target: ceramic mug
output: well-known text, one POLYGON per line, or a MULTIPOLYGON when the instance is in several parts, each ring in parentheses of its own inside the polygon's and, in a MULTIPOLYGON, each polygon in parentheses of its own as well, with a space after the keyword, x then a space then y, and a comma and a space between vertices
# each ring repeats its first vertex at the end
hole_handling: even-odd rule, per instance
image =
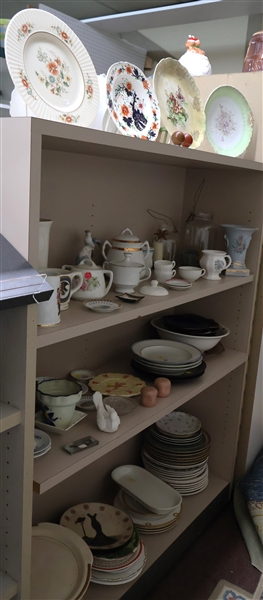
POLYGON ((204 275, 204 279, 213 280, 220 280, 219 274, 224 270, 229 267, 232 261, 231 257, 223 251, 211 250, 202 250, 203 255, 200 260, 200 266, 206 269, 206 274, 204 275))
POLYGON ((83 275, 80 271, 70 272, 65 269, 56 268, 52 269, 44 269, 47 275, 55 273, 60 276, 60 310, 63 311, 69 308, 70 298, 79 290, 83 283, 83 275))
MULTIPOLYGON (((46 276, 46 280, 53 289, 54 291, 48 301, 42 302, 38 304, 38 319, 37 324, 44 327, 56 325, 61 322, 60 311, 60 277, 57 273, 55 269, 49 269, 50 273, 46 276)), ((38 271, 44 278, 46 274, 40 271, 38 271)))
POLYGON ((206 270, 198 267, 186 266, 180 266, 179 269, 179 274, 181 278, 187 281, 193 282, 202 277, 206 274, 206 270))

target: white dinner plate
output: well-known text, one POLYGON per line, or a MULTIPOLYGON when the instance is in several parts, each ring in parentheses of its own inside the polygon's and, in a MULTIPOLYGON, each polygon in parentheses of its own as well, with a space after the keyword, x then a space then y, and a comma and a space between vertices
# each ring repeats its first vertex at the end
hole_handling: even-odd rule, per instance
POLYGON ((77 36, 65 22, 49 12, 42 10, 31 8, 17 12, 10 21, 6 31, 5 42, 5 50, 7 65, 12 79, 17 89, 24 101, 34 113, 41 118, 89 127, 97 113, 99 105, 99 87, 96 72, 92 61, 85 47, 77 36))
POLYGON ((151 339, 147 340, 144 340, 137 342, 132 345, 132 353, 154 363, 160 364, 163 363, 166 365, 184 365, 198 361, 201 357, 201 352, 196 348, 188 344, 182 343, 181 342, 159 339, 151 339))
POLYGON ((103 583, 107 585, 113 585, 124 584, 128 582, 137 577, 140 573, 145 564, 146 560, 146 553, 144 545, 143 546, 141 554, 136 562, 129 567, 122 573, 117 572, 117 573, 100 572, 92 570, 92 575, 91 580, 95 583, 103 583))
POLYGON ((51 523, 41 523, 37 526, 32 528, 32 551, 31 574, 31 589, 30 598, 37 600, 48 600, 52 599, 61 600, 77 600, 83 596, 89 585, 91 574, 91 567, 93 559, 91 551, 85 542, 73 532, 59 525, 51 523))

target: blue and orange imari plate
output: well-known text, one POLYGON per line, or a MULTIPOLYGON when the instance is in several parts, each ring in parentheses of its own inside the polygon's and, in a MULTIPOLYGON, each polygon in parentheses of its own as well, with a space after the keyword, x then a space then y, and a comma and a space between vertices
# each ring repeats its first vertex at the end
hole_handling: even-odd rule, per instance
POLYGON ((188 71, 180 62, 173 58, 167 58, 161 60, 157 65, 153 76, 154 88, 160 107, 162 123, 170 135, 177 131, 190 134, 193 138, 193 142, 190 147, 192 150, 199 147, 204 138, 206 127, 206 120, 205 113, 199 90, 193 78, 188 71))
POLYGON ((141 70, 134 65, 127 62, 119 62, 112 65, 108 71, 106 84, 107 86, 107 104, 110 115, 120 132, 124 135, 135 137, 146 140, 156 141, 158 135, 160 124, 160 112, 157 100, 150 83, 141 70))
POLYGON ((5 39, 5 50, 8 69, 17 90, 26 104, 36 116, 46 119, 88 127, 94 119, 97 113, 99 105, 99 87, 96 72, 92 61, 85 47, 75 33, 63 21, 47 11, 29 8, 19 12, 11 19, 7 28, 5 39))
POLYGON ((208 98, 205 107, 207 127, 206 134, 209 141, 215 152, 221 154, 233 157, 237 157, 243 154, 251 141, 253 131, 254 119, 249 105, 246 99, 238 89, 229 85, 223 85, 215 89, 208 98))

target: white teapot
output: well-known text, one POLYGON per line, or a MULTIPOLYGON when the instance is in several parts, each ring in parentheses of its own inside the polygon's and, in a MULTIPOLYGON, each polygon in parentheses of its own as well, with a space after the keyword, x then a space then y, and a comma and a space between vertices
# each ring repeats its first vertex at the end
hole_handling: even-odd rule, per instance
MULTIPOLYGON (((70 271, 75 271, 77 270, 83 273, 83 283, 79 290, 75 292, 72 298, 76 300, 99 299, 104 297, 110 290, 113 280, 113 274, 111 270, 106 270, 97 265, 91 260, 85 260, 76 266, 77 265, 63 265, 63 269, 70 271), (109 281, 106 286, 105 276, 109 276, 109 281)), ((74 282, 73 284, 73 290, 74 288, 74 282)))
POLYGON ((107 262, 120 261, 124 259, 124 252, 128 252, 131 253, 131 261, 145 265, 145 260, 148 256, 150 251, 148 240, 142 243, 139 238, 133 235, 132 231, 128 228, 126 228, 118 235, 113 238, 111 244, 107 239, 104 243, 102 247, 102 252, 103 256, 107 262), (106 249, 108 245, 109 247, 108 251, 106 255, 106 249))

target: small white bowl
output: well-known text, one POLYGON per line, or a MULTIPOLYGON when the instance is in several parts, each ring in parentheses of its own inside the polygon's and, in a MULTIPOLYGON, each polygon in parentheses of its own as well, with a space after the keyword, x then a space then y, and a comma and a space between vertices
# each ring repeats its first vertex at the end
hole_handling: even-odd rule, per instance
POLYGON ((151 320, 151 323, 158 332, 160 338, 168 340, 177 341, 191 345, 203 352, 207 351, 211 349, 217 345, 223 338, 229 335, 230 331, 229 329, 221 325, 219 326, 222 330, 222 334, 218 336, 197 336, 173 332, 166 329, 159 318, 151 320))
POLYGON ((72 378, 79 382, 83 382, 87 381, 91 379, 95 376, 95 373, 89 370, 83 369, 78 369, 71 371, 70 374, 72 378))

